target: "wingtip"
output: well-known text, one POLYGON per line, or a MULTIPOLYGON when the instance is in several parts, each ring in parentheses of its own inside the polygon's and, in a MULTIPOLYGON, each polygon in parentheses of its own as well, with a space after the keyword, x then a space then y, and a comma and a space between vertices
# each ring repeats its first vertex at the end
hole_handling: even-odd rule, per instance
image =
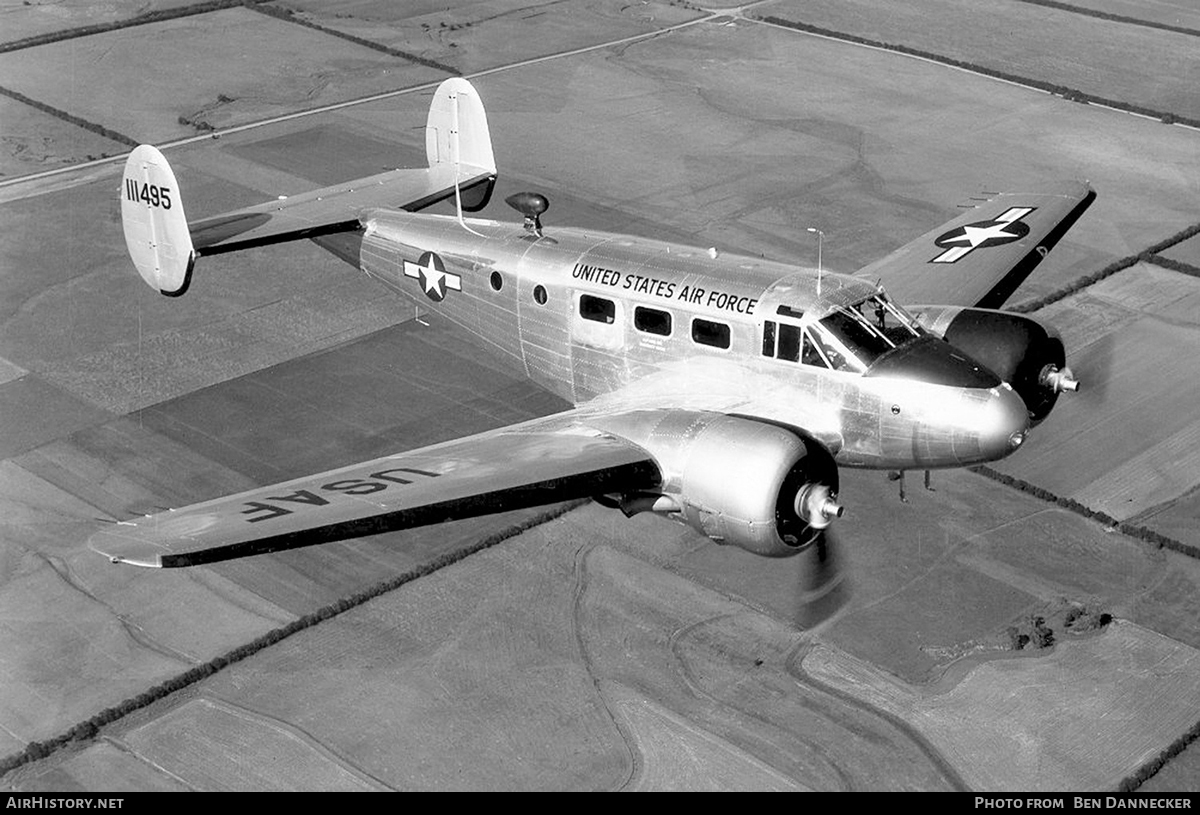
POLYGON ((145 568, 163 568, 161 552, 152 545, 108 532, 103 531, 95 534, 88 540, 88 548, 107 559, 113 564, 135 566, 145 568))

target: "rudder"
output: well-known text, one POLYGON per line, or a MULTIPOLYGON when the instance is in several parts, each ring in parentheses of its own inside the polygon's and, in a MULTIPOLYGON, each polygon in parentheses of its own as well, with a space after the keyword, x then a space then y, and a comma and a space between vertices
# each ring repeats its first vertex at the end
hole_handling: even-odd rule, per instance
POLYGON ((430 167, 442 164, 458 164, 462 170, 473 170, 475 174, 484 173, 496 174, 496 168, 486 113, 477 91, 467 80, 455 77, 444 81, 438 88, 431 103, 426 126, 427 159, 430 167))
POLYGON ((138 272, 148 285, 168 296, 179 296, 185 293, 190 282, 196 256, 192 243, 177 181, 168 162, 158 149, 150 145, 139 145, 130 155, 125 164, 121 202, 121 215, 127 248, 138 272))

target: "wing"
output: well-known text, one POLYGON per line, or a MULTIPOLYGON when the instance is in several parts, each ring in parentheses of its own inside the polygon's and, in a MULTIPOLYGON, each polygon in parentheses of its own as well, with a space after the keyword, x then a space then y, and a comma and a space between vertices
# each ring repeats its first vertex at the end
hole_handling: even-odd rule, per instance
POLYGON ((444 199, 457 198, 463 210, 475 211, 486 205, 496 179, 496 169, 486 115, 475 89, 463 78, 451 78, 440 84, 431 102, 426 125, 427 168, 396 170, 241 209, 191 223, 186 218, 182 194, 172 168, 163 154, 151 145, 139 145, 128 157, 124 170, 121 212, 127 247, 136 268, 149 285, 170 297, 186 293, 197 257, 281 242, 359 230, 362 211, 377 207, 395 207, 416 211, 444 199))
POLYGON ((582 424, 578 410, 432 446, 117 524, 92 535, 88 546, 115 562, 151 567, 192 566, 585 497, 655 488, 660 482, 659 469, 645 450, 582 424))
POLYGON ((1045 191, 1025 193, 1003 193, 860 270, 859 275, 881 283, 895 301, 907 304, 937 304, 1000 308, 1094 200, 1097 194, 1085 183, 1067 181, 1045 191))

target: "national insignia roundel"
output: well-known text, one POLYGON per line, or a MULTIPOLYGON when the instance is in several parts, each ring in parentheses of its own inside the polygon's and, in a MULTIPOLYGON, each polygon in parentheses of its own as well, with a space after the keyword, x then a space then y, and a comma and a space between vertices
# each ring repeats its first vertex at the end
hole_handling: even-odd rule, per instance
POLYGON ((435 302, 440 302, 445 298, 447 290, 461 291, 461 277, 447 271, 444 262, 440 256, 432 252, 424 252, 416 263, 405 260, 403 266, 404 275, 418 280, 428 298, 435 302))
POLYGON ((934 244, 945 250, 930 261, 936 263, 953 263, 961 259, 976 249, 998 246, 1019 240, 1029 234, 1030 228, 1022 219, 1034 211, 1032 207, 1013 207, 994 219, 981 221, 955 228, 944 233, 935 239, 934 244))

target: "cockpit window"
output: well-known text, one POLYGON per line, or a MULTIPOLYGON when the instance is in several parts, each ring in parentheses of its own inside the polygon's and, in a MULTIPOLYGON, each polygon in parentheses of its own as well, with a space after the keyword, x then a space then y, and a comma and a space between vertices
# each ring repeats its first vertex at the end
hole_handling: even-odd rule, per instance
MULTIPOLYGON (((848 369, 864 370, 880 356, 893 348, 919 336, 920 331, 908 316, 894 306, 880 293, 848 307, 839 306, 819 321, 820 326, 828 331, 835 343, 826 343, 828 351, 846 351, 853 357, 853 361, 847 361, 848 369)), ((842 368, 831 356, 832 367, 842 368)))
POLYGON ((913 337, 920 336, 922 332, 914 319, 901 308, 890 302, 884 294, 876 294, 859 305, 860 312, 871 319, 887 338, 897 345, 902 344, 913 337))

